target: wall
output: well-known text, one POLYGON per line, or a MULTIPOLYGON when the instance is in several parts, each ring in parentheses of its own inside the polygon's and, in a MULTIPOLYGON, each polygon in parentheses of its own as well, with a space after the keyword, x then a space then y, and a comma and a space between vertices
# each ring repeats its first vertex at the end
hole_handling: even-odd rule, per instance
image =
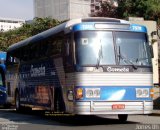
POLYGON ((72 19, 83 17, 88 17, 90 14, 90 7, 91 1, 89 0, 34 0, 35 16, 36 17, 42 17, 42 18, 46 17, 50 17, 56 19, 60 21, 72 19))

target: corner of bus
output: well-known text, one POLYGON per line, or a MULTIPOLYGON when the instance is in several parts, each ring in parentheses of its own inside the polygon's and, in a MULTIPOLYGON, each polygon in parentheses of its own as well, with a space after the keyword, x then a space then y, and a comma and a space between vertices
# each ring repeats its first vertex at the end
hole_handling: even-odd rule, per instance
POLYGON ((6 103, 7 99, 7 95, 5 83, 5 65, 0 64, 0 105, 5 107, 7 102, 6 103))

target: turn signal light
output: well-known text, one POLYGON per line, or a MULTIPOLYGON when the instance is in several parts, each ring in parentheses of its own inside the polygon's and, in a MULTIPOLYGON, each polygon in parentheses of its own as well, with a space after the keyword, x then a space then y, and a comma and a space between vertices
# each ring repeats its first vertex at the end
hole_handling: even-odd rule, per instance
POLYGON ((153 98, 154 96, 154 89, 152 89, 154 88, 150 89, 150 97, 153 98))
POLYGON ((81 88, 77 88, 76 91, 76 99, 79 99, 83 98, 83 89, 81 88))

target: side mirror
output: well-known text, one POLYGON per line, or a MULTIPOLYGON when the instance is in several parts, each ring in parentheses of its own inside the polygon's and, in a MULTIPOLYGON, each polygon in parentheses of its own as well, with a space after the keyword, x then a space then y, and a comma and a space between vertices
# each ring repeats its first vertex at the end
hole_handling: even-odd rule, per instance
POLYGON ((149 45, 150 55, 151 53, 151 58, 154 58, 154 54, 152 45, 149 45))

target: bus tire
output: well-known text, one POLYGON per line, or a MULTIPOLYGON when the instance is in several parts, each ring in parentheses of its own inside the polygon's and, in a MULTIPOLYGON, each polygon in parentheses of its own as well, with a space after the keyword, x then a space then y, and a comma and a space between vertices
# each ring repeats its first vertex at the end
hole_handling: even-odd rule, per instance
POLYGON ((21 109, 20 100, 20 96, 18 91, 16 91, 15 96, 15 101, 16 111, 18 111, 18 113, 21 109))
POLYGON ((4 109, 8 109, 11 108, 11 104, 7 103, 6 103, 3 105, 4 109))
POLYGON ((118 117, 119 121, 122 122, 126 122, 128 117, 128 115, 126 114, 119 114, 118 117))

